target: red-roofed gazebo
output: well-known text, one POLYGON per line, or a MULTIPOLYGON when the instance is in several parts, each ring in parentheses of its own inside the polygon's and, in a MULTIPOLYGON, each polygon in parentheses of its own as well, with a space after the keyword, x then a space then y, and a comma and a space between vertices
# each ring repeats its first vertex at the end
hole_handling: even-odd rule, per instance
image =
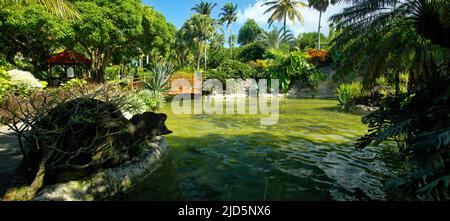
MULTIPOLYGON (((92 61, 83 55, 72 50, 64 50, 64 51, 52 56, 44 61, 44 64, 48 65, 49 67, 52 66, 58 65, 62 66, 63 70, 63 71, 70 69, 71 66, 72 68, 72 73, 74 72, 73 69, 74 70, 72 66, 82 66, 88 70, 92 63, 92 61)), ((57 84, 59 84, 54 81, 58 81, 58 82, 62 80, 67 79, 67 76, 63 78, 59 77, 54 77, 52 72, 53 70, 54 69, 50 68, 50 76, 48 77, 49 83, 53 85, 57 84)), ((81 71, 77 73, 80 77, 80 72, 83 72, 81 71)))

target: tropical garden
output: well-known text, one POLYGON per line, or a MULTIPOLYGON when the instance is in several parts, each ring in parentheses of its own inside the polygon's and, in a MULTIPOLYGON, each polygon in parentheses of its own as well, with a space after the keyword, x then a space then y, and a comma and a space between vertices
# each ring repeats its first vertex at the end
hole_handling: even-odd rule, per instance
MULTIPOLYGON (((262 4, 268 17, 267 28, 261 26, 255 18, 246 20, 235 33, 233 29, 239 19, 239 0, 221 4, 210 1, 192 1, 191 16, 178 28, 160 12, 139 0, 0 0, 0 110, 1 124, 14 133, 22 161, 17 170, 1 169, 0 195, 9 200, 29 200, 39 197, 45 187, 63 181, 67 182, 103 170, 136 161, 148 152, 149 140, 167 134, 167 143, 172 149, 160 169, 137 185, 112 199, 127 200, 425 200, 442 201, 450 198, 450 0, 268 0, 262 4), (259 126, 259 116, 246 114, 216 115, 201 114, 175 115, 169 104, 177 94, 170 85, 176 79, 193 79, 196 73, 201 73, 204 79, 216 79, 224 84, 230 79, 279 80, 279 89, 283 96, 280 102, 280 122, 272 126, 259 126), (318 31, 296 34, 289 24, 304 23, 303 11, 311 8, 317 13, 318 31), (330 6, 346 6, 325 22, 323 16, 330 6), (323 33, 323 26, 329 22, 329 33, 323 33)), ((5 138, 0 137, 0 150, 9 148, 5 138)), ((9 168, 11 164, 5 163, 0 167, 9 168)))

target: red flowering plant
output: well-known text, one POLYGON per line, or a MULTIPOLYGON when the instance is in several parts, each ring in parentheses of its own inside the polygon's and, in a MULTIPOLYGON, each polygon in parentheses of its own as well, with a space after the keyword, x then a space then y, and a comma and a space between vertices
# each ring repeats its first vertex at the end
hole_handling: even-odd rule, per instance
POLYGON ((328 52, 324 50, 310 49, 309 49, 307 54, 307 58, 309 62, 319 67, 321 66, 325 66, 329 65, 331 60, 328 52))

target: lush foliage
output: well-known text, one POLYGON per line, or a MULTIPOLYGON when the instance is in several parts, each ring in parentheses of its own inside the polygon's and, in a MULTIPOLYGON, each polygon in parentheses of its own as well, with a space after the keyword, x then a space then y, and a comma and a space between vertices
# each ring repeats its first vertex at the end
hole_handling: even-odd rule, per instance
POLYGON ((347 84, 345 83, 339 84, 337 91, 338 91, 339 100, 340 104, 344 110, 345 109, 349 107, 347 106, 356 98, 360 97, 362 94, 363 87, 361 82, 352 82, 354 83, 347 84))
POLYGON ((263 59, 265 54, 267 50, 267 48, 263 43, 259 42, 255 42, 246 45, 240 48, 238 56, 237 55, 238 60, 242 61, 243 62, 255 61, 259 59, 263 59))
POLYGON ((330 64, 331 63, 331 59, 327 51, 323 50, 310 49, 309 48, 307 57, 308 61, 316 65, 317 66, 325 66, 330 64))
POLYGON ((403 155, 402 160, 405 164, 406 172, 386 186, 390 190, 404 190, 404 192, 420 199, 427 199, 444 200, 449 198, 449 150, 450 146, 449 113, 450 38, 450 22, 447 18, 450 2, 445 0, 409 0, 405 1, 361 0, 331 18, 340 33, 334 40, 334 49, 343 53, 341 69, 356 69, 364 74, 365 85, 373 85, 379 77, 383 75, 389 79, 394 79, 396 87, 396 97, 387 99, 380 110, 363 118, 363 122, 370 126, 369 133, 360 140, 358 147, 363 148, 372 143, 377 144, 387 140, 396 140, 400 145, 400 150, 403 155), (409 73, 408 92, 401 95, 400 83, 401 73, 409 73))
MULTIPOLYGON (((269 66, 267 69, 268 74, 271 79, 279 79, 281 89, 283 92, 287 92, 291 84, 292 80, 297 79, 310 83, 323 79, 323 75, 316 68, 313 64, 309 63, 306 57, 302 53, 298 52, 292 52, 287 56, 280 56, 275 54, 275 58, 271 61, 269 66)), ((315 85, 311 84, 309 85, 312 87, 315 85)))
POLYGON ((246 45, 255 42, 260 34, 263 33, 263 29, 252 19, 250 19, 246 21, 246 22, 241 28, 239 31, 238 38, 237 40, 239 44, 244 45, 246 45))
POLYGON ((253 69, 249 66, 248 65, 235 60, 229 60, 224 62, 218 67, 218 68, 210 70, 204 73, 204 78, 209 79, 216 79, 220 81, 225 84, 227 79, 242 79, 255 78, 255 79, 259 78, 258 73, 257 71, 253 69))

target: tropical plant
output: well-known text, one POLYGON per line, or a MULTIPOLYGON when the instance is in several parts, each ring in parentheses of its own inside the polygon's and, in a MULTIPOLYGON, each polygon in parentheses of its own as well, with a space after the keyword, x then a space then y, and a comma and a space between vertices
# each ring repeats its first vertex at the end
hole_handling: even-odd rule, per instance
POLYGON ((0 0, 0 6, 3 8, 15 7, 19 5, 20 6, 24 6, 32 4, 38 4, 43 5, 46 9, 48 11, 62 18, 69 19, 79 19, 81 16, 79 12, 75 9, 70 1, 66 0, 0 0))
POLYGON ((288 29, 284 34, 283 30, 279 30, 275 27, 269 32, 264 32, 259 36, 258 41, 262 43, 267 47, 275 49, 280 49, 282 45, 287 45, 292 46, 294 43, 295 38, 294 37, 288 29))
POLYGON ((337 89, 340 104, 342 107, 342 109, 347 109, 354 99, 360 97, 362 94, 363 87, 361 82, 354 82, 349 84, 345 83, 340 83, 337 89))
POLYGON ((448 200, 449 196, 450 122, 448 114, 450 103, 449 97, 450 91, 449 81, 450 69, 450 22, 447 17, 450 6, 449 0, 411 0, 401 1, 369 0, 352 1, 354 4, 331 18, 340 34, 334 39, 335 49, 341 50, 345 58, 343 62, 347 67, 354 67, 363 72, 366 86, 372 84, 381 76, 387 74, 396 81, 396 96, 387 98, 381 109, 363 118, 363 122, 369 125, 369 133, 359 140, 357 148, 363 148, 373 143, 377 145, 384 141, 391 140, 398 142, 406 168, 406 172, 386 185, 388 190, 405 193, 424 200, 448 200), (410 73, 409 79, 408 92, 404 94, 400 94, 400 75, 405 72, 410 73))
POLYGON ((242 45, 246 45, 252 43, 256 41, 258 37, 263 31, 263 29, 252 19, 248 19, 244 25, 240 28, 237 41, 238 41, 238 43, 242 45))
POLYGON ((287 19, 294 23, 298 19, 303 25, 304 20, 298 8, 307 6, 306 4, 300 1, 290 0, 275 0, 269 1, 264 3, 263 6, 268 6, 269 8, 263 14, 272 13, 270 17, 267 22, 268 22, 270 27, 275 21, 279 22, 283 21, 283 35, 285 36, 287 33, 287 19))
POLYGON ((255 61, 258 59, 263 59, 266 52, 267 48, 263 43, 259 42, 254 42, 241 47, 237 56, 238 59, 243 62, 255 61))
POLYGON ((313 83, 324 78, 322 73, 316 69, 314 65, 309 63, 304 55, 298 52, 292 52, 287 55, 275 55, 275 59, 272 60, 267 70, 270 79, 279 79, 280 86, 283 92, 287 92, 291 84, 293 79, 298 79, 305 82, 309 84, 310 88, 314 89, 314 85, 313 83))
POLYGON ((191 10, 196 12, 200 14, 210 16, 212 11, 217 4, 217 3, 204 2, 203 0, 199 3, 195 4, 195 5, 191 10))
POLYGON ((207 65, 207 49, 208 45, 207 42, 211 39, 215 32, 215 22, 208 16, 199 14, 195 14, 187 21, 186 21, 181 29, 181 38, 185 41, 185 45, 186 45, 192 50, 197 52, 197 69, 200 69, 200 63, 202 55, 202 51, 204 51, 204 68, 206 71, 207 65))
POLYGON ((89 83, 84 79, 74 78, 60 85, 63 88, 69 90, 71 89, 83 87, 87 85, 89 83))
POLYGON ((162 93, 167 92, 169 89, 169 80, 174 71, 174 67, 170 64, 166 63, 161 63, 163 64, 158 64, 149 72, 145 72, 141 73, 139 77, 143 83, 144 84, 144 88, 157 92, 162 93))
POLYGON ((207 79, 216 79, 220 81, 225 84, 227 79, 247 79, 251 78, 258 79, 259 77, 258 72, 246 64, 240 62, 235 60, 228 60, 224 62, 218 67, 219 68, 208 70, 210 71, 205 72, 204 77, 207 79))
POLYGON ((310 7, 314 8, 315 10, 319 11, 319 15, 318 30, 317 45, 317 49, 320 50, 321 48, 321 40, 320 36, 321 32, 321 25, 322 15, 327 9, 330 3, 329 0, 308 0, 309 6, 310 7))
POLYGON ((236 22, 237 18, 237 4, 230 3, 226 3, 221 9, 222 11, 219 15, 221 24, 225 24, 226 22, 226 26, 228 29, 229 36, 229 40, 228 42, 230 46, 230 57, 232 60, 233 56, 233 48, 234 44, 232 30, 232 23, 236 22))
POLYGON ((145 105, 146 108, 145 111, 150 111, 154 112, 160 109, 165 103, 165 99, 164 95, 160 92, 158 91, 146 90, 142 90, 138 92, 137 92, 135 96, 142 100, 145 105))

